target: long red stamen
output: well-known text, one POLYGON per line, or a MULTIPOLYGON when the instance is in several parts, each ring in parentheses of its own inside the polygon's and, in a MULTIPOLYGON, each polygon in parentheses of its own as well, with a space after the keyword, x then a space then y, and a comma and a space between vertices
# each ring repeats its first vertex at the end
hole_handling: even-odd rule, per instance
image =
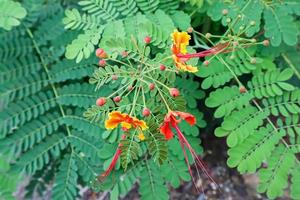
POLYGON ((224 43, 226 44, 221 44, 217 45, 214 47, 210 49, 196 53, 192 54, 177 54, 176 56, 179 58, 191 58, 200 57, 204 57, 216 54, 222 52, 228 47, 229 43, 224 43))
MULTIPOLYGON (((192 155, 192 156, 195 161, 196 166, 200 167, 201 169, 206 175, 216 186, 218 185, 211 176, 206 169, 204 165, 202 160, 199 157, 195 151, 191 146, 177 125, 174 126, 174 127, 176 130, 178 137, 179 141, 182 141, 183 145, 185 145, 188 149, 192 155)), ((190 171, 190 175, 193 177, 191 173, 190 171)))
POLYGON ((108 176, 115 166, 119 158, 121 153, 121 149, 118 147, 111 162, 109 166, 106 170, 106 171, 101 174, 99 178, 102 179, 108 176))
MULTIPOLYGON (((196 186, 196 183, 194 177, 192 173, 192 170, 188 160, 188 158, 185 147, 184 142, 181 137, 178 137, 180 144, 184 154, 185 161, 188 167, 189 173, 192 179, 194 185, 196 186)), ((196 189, 198 190, 197 186, 196 189)))
MULTIPOLYGON (((109 167, 97 178, 101 181, 108 176, 109 176, 110 173, 114 168, 119 158, 121 153, 121 149, 120 148, 121 144, 120 143, 117 149, 109 166, 109 167)), ((124 139, 126 138, 126 135, 122 135, 121 138, 124 139)))

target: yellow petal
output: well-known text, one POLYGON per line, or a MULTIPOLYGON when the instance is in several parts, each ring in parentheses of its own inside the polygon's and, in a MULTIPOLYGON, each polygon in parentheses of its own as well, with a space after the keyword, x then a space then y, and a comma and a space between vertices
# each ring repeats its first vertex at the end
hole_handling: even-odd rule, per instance
POLYGON ((123 128, 130 129, 131 128, 131 124, 126 122, 121 122, 121 127, 123 128))
POLYGON ((180 61, 175 60, 176 66, 180 71, 185 71, 189 72, 194 73, 198 71, 198 68, 191 65, 187 65, 184 63, 178 62, 180 61))
POLYGON ((145 141, 145 135, 143 133, 139 133, 138 136, 139 140, 143 141, 144 139, 145 141))

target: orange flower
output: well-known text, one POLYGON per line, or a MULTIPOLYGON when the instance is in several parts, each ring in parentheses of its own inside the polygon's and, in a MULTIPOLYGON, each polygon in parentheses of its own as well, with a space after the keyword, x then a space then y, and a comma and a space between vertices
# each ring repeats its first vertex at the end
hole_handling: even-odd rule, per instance
POLYGON ((191 65, 187 65, 186 62, 189 59, 183 59, 178 57, 177 55, 180 54, 186 54, 187 52, 186 48, 189 44, 189 40, 191 39, 190 35, 187 34, 187 32, 178 32, 176 29, 171 35, 173 43, 172 49, 173 55, 172 57, 174 61, 177 68, 181 71, 186 71, 194 73, 198 71, 197 67, 195 67, 191 65))
POLYGON ((108 129, 113 129, 117 127, 120 123, 123 129, 137 128, 141 128, 141 130, 144 130, 148 128, 145 122, 145 121, 137 119, 137 118, 129 116, 128 114, 122 113, 118 111, 114 111, 110 113, 108 118, 105 122, 105 128, 108 129))
POLYGON ((192 115, 188 113, 176 111, 171 111, 165 116, 164 121, 165 122, 161 125, 160 130, 161 133, 164 134, 165 138, 168 140, 173 138, 173 135, 172 128, 176 128, 181 121, 181 119, 182 119, 189 123, 191 126, 195 124, 196 122, 196 118, 192 115))

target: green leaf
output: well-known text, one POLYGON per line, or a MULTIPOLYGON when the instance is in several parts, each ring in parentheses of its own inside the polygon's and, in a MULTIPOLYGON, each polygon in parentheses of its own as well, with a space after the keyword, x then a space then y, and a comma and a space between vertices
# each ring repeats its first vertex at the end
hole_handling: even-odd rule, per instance
POLYGON ((93 53, 95 49, 94 45, 95 46, 99 41, 101 36, 102 30, 103 32, 103 27, 98 29, 87 30, 84 34, 80 34, 77 39, 73 40, 73 42, 66 47, 66 51, 65 55, 67 59, 75 59, 76 57, 76 63, 78 63, 84 58, 86 59, 90 57, 91 53, 93 53))
POLYGON ((11 0, 0 0, 0 27, 4 28, 6 30, 11 30, 12 28, 12 27, 20 25, 20 20, 24 18, 25 17, 27 13, 25 8, 23 8, 21 4, 17 2, 15 2, 11 0))
POLYGON ((275 9, 274 9, 270 7, 266 9, 265 9, 264 13, 265 25, 265 36, 271 39, 271 44, 274 46, 278 46, 283 42, 286 44, 291 46, 296 44, 297 42, 297 36, 299 33, 299 31, 291 15, 288 15, 288 10, 284 7, 275 7, 275 9))

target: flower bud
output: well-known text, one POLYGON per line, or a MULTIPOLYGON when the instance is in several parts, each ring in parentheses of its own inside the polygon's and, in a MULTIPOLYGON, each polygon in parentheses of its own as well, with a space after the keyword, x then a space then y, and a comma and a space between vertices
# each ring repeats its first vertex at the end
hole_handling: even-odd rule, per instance
POLYGON ((134 90, 133 89, 133 86, 128 86, 127 90, 130 91, 134 90))
POLYGON ((250 24, 251 26, 255 26, 256 22, 255 21, 251 21, 250 24))
POLYGON ((209 61, 207 60, 206 60, 202 63, 206 66, 210 65, 209 64, 209 61))
POLYGON ((144 108, 142 114, 144 117, 148 117, 151 113, 151 112, 148 108, 144 108))
POLYGON ((144 41, 147 45, 148 44, 151 42, 151 37, 150 36, 146 36, 144 39, 144 41))
POLYGON ((118 76, 116 75, 112 75, 112 80, 117 80, 118 78, 118 76))
POLYGON ((228 14, 228 10, 227 9, 223 9, 222 12, 223 15, 227 15, 228 14))
POLYGON ((252 38, 251 41, 252 43, 256 43, 258 41, 254 38, 252 38))
POLYGON ((270 44, 269 40, 264 40, 263 43, 264 46, 269 46, 270 44))
POLYGON ((192 33, 193 32, 193 28, 191 27, 190 26, 187 30, 188 33, 192 33))
POLYGON ((165 65, 160 65, 160 70, 163 71, 167 68, 166 67, 165 65))
POLYGON ((124 51, 122 53, 121 51, 121 56, 124 58, 128 56, 128 52, 124 51))
POLYGON ((118 103, 119 102, 120 102, 122 98, 119 96, 117 96, 113 98, 114 102, 118 103))
POLYGON ((99 60, 99 64, 98 62, 99 66, 104 67, 106 64, 106 60, 99 60))
POLYGON ((251 58, 250 63, 252 64, 256 64, 256 58, 251 58))
POLYGON ((245 93, 247 91, 245 87, 244 86, 240 86, 239 90, 241 94, 242 93, 245 93))
POLYGON ((103 97, 101 97, 97 99, 96 104, 98 106, 102 106, 106 103, 106 99, 103 97))
POLYGON ((170 91, 169 89, 170 94, 172 97, 176 97, 180 95, 180 93, 178 89, 176 88, 170 88, 170 91))
POLYGON ((230 23, 231 21, 230 17, 229 19, 228 17, 226 20, 226 23, 230 23))
POLYGON ((210 33, 206 33, 205 36, 208 40, 211 36, 211 34, 210 33))
POLYGON ((99 48, 96 50, 96 56, 99 58, 103 58, 101 59, 107 58, 107 55, 105 51, 103 50, 105 49, 99 48))
POLYGON ((149 89, 152 90, 155 88, 155 84, 154 83, 150 83, 149 85, 149 89))
POLYGON ((261 166, 263 168, 268 168, 268 163, 267 162, 263 162, 261 166))

